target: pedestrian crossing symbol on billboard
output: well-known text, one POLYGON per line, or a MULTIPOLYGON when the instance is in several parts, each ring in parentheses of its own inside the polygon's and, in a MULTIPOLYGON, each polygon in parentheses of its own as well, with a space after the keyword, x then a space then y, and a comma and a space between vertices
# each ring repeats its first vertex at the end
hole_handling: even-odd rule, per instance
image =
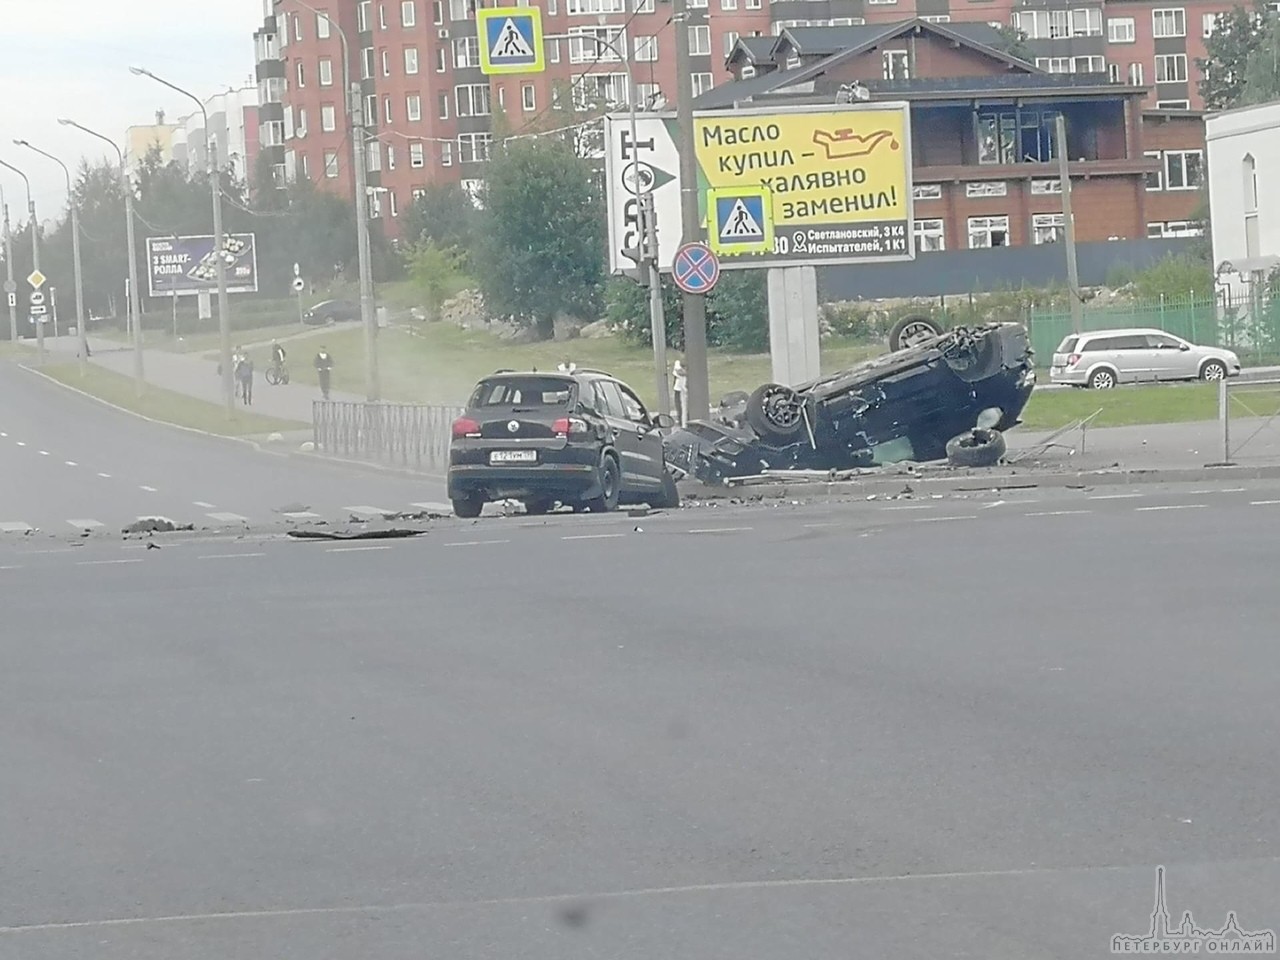
POLYGON ((769 191, 763 187, 747 190, 736 188, 708 191, 708 210, 714 219, 709 234, 710 245, 717 254, 731 256, 735 254, 769 252, 773 246, 773 229, 769 191))
POLYGON ((498 8, 480 8, 476 10, 477 28, 480 38, 480 62, 482 73, 491 75, 544 72, 545 66, 540 7, 503 7, 498 8))

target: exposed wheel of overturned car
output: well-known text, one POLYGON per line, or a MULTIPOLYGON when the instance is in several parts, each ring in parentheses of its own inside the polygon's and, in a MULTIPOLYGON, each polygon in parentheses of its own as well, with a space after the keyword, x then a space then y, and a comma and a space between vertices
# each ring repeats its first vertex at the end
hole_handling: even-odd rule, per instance
POLYGON ((894 324, 889 333, 889 346, 891 351, 896 352, 944 333, 942 326, 931 318, 921 315, 911 315, 901 319, 894 324))
POLYGON ((953 438, 946 444, 946 452, 949 462, 956 466, 973 467, 983 467, 996 465, 1007 451, 1007 444, 1003 433, 992 429, 975 428, 953 438))
POLYGON ((771 383, 757 388, 748 398, 744 414, 749 427, 762 437, 790 443, 805 431, 804 408, 804 398, 794 389, 781 384, 771 383))

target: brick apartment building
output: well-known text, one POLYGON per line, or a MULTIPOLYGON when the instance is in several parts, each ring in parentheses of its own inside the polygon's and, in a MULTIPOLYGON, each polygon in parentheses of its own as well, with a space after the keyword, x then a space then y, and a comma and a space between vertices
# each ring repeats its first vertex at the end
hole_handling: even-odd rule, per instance
POLYGON ((1057 115, 1064 116, 1077 238, 1081 244, 1169 236, 1170 224, 1187 229, 1199 203, 1203 169, 1203 123, 1190 111, 1143 111, 1146 87, 1111 80, 1105 72, 1050 73, 1000 50, 998 32, 985 23, 944 23, 916 19, 898 23, 831 28, 783 28, 778 37, 742 40, 729 59, 736 67, 750 58, 753 76, 718 87, 695 100, 695 109, 725 109, 748 99, 757 105, 788 101, 833 102, 842 84, 865 85, 873 99, 901 99, 911 104, 917 249, 923 252, 1037 244, 1061 240, 1064 223, 1058 171, 1057 115))
MULTIPOLYGON (((372 215, 384 218, 393 236, 396 220, 427 184, 457 181, 469 187, 481 181, 497 114, 511 131, 565 127, 583 121, 586 102, 627 103, 626 69, 614 54, 593 41, 553 37, 589 32, 629 52, 643 106, 674 103, 675 55, 669 0, 529 0, 542 8, 547 48, 546 72, 514 77, 487 77, 480 72, 474 0, 309 0, 309 6, 326 12, 347 36, 352 81, 360 85, 368 127, 368 172, 372 215)), ((1203 177, 1203 140, 1193 62, 1202 53, 1208 13, 1227 8, 1226 2, 1178 7, 1128 0, 1077 6, 1018 0, 690 0, 691 76, 685 80, 694 96, 761 71, 782 70, 837 54, 844 30, 917 20, 942 26, 1016 25, 1028 35, 1034 74, 1088 75, 1083 87, 1065 75, 1062 83, 1078 91, 1088 87, 1097 101, 1123 101, 1136 117, 1145 106, 1160 123, 1137 122, 1138 127, 1158 128, 1146 150, 1160 151, 1135 228, 1163 237, 1185 228, 1195 206, 1189 199, 1203 177), (784 33, 797 42, 775 50, 784 33), (1199 149, 1201 160, 1182 155, 1199 149)), ((294 0, 264 0, 264 23, 255 35, 259 87, 260 145, 281 183, 299 176, 349 196, 353 194, 352 149, 344 118, 342 44, 338 30, 294 0)), ((871 62, 859 62, 860 79, 885 78, 878 52, 871 62)), ((1125 126, 1124 151, 1138 149, 1139 131, 1125 126)), ((944 56, 931 69, 941 78, 949 67, 944 56)))

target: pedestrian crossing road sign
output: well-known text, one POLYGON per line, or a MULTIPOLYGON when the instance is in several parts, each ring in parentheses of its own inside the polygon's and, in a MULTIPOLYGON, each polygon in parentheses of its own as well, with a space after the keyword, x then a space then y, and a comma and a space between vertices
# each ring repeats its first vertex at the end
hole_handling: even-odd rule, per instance
POLYGON ((708 191, 709 244, 716 253, 723 256, 769 252, 773 249, 772 207, 768 189, 762 186, 758 188, 734 188, 708 191))
POLYGON ((496 8, 480 8, 476 9, 477 29, 480 39, 480 63, 482 74, 495 75, 544 72, 545 60, 540 7, 500 7, 496 8))

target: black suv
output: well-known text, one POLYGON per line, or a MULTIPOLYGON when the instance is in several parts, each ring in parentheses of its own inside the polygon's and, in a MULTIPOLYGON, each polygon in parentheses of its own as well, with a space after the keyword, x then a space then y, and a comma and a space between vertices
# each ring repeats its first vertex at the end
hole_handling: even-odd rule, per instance
POLYGON ((553 373, 500 371, 479 381, 462 416, 453 423, 447 490, 457 517, 477 518, 486 502, 508 499, 521 500, 530 514, 544 514, 559 503, 577 510, 611 511, 621 503, 645 503, 661 509, 680 506, 675 481, 665 468, 662 430, 673 426, 670 416, 650 414, 631 388, 614 377, 595 371, 553 373))

